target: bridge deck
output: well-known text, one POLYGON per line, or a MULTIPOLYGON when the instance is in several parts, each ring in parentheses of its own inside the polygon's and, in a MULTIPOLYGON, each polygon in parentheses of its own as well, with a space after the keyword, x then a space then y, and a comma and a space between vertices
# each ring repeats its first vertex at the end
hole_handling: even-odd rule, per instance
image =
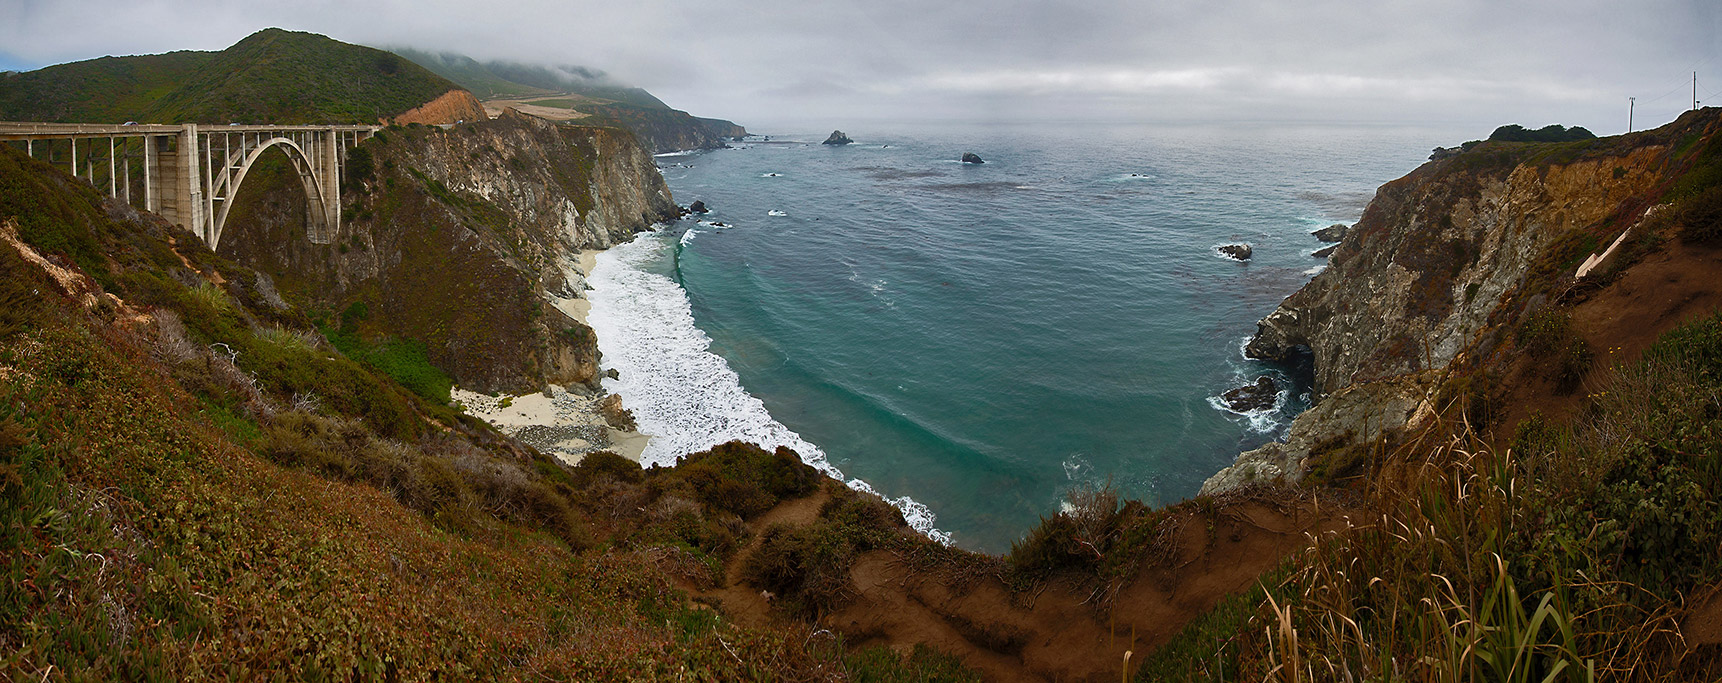
MULTIPOLYGON (((183 131, 183 125, 151 124, 109 124, 10 122, 0 121, 0 141, 15 140, 63 139, 73 137, 129 137, 177 134, 183 131)), ((249 133, 311 131, 369 132, 382 128, 376 125, 299 125, 199 124, 199 132, 208 134, 223 133, 249 133)))

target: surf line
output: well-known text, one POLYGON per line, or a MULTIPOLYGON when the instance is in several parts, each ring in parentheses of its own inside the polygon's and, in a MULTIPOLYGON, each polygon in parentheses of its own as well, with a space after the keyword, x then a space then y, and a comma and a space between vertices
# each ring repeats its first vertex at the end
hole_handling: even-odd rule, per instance
POLYGON ((911 527, 939 543, 952 544, 950 534, 935 527, 935 515, 927 506, 907 496, 887 498, 862 479, 848 477, 828 461, 825 452, 773 418, 759 399, 747 392, 726 360, 709 350, 711 339, 695 325, 687 293, 675 279, 650 271, 651 265, 669 257, 679 278, 680 240, 658 232, 648 232, 599 254, 588 280, 591 285, 588 321, 595 330, 604 368, 617 370, 617 377, 602 380, 607 390, 620 396, 633 413, 641 432, 652 437, 641 457, 641 465, 672 465, 685 454, 702 451, 736 439, 770 449, 783 446, 795 451, 804 463, 858 491, 880 496, 899 509, 911 527))

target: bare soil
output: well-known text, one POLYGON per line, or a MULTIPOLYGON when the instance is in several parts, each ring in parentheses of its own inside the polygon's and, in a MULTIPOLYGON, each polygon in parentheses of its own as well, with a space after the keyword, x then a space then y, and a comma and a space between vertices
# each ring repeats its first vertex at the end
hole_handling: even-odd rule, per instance
POLYGON ((1587 394, 1601 390, 1600 382, 1607 367, 1638 362, 1644 351, 1664 333, 1695 318, 1707 316, 1722 308, 1722 248, 1686 244, 1672 237, 1659 250, 1628 269, 1602 288, 1580 295, 1571 312, 1575 332, 1585 339, 1594 355, 1594 365, 1582 388, 1564 395, 1557 392, 1552 381, 1538 373, 1537 359, 1519 358, 1507 368, 1504 385, 1510 388, 1503 403, 1502 418, 1495 421, 1494 439, 1511 439, 1516 426, 1535 411, 1557 421, 1570 417, 1587 394))
MULTIPOLYGON (((999 576, 928 569, 890 550, 874 550, 859 557, 851 570, 854 598, 820 620, 820 626, 842 633, 855 648, 884 645, 905 653, 920 643, 957 655, 989 681, 1111 681, 1125 673, 1125 653, 1133 651, 1136 659, 1171 639, 1183 626, 1229 594, 1245 590, 1288 555, 1308 546, 1319 533, 1346 527, 1345 510, 1286 495, 1282 501, 1260 496, 1223 504, 1211 516, 1192 510, 1172 518, 1163 548, 1121 581, 1106 582, 1075 576, 1055 576, 1029 591, 1013 591, 999 576)), ((726 585, 698 595, 747 625, 788 618, 773 610, 769 595, 739 582, 739 564, 752 548, 739 552, 726 573, 726 585)), ((774 523, 805 524, 813 522, 825 500, 823 495, 783 503, 750 526, 760 530, 774 523)))

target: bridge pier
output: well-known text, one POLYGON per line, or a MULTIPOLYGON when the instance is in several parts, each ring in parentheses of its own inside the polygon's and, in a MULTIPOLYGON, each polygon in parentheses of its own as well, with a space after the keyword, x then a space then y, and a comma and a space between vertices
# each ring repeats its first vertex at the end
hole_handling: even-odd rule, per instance
MULTIPOLYGON (((34 158, 36 141, 68 140, 71 148, 68 163, 71 173, 98 188, 96 158, 100 156, 95 140, 108 137, 108 195, 132 202, 132 156, 140 156, 142 206, 203 239, 211 249, 218 247, 232 199, 252 165, 267 150, 278 147, 290 159, 304 186, 308 205, 306 235, 311 243, 332 244, 341 229, 340 174, 346 150, 379 131, 381 126, 352 125, 340 126, 202 126, 198 124, 164 125, 109 125, 0 122, 0 141, 23 141, 26 153, 34 158), (88 141, 81 170, 78 140, 88 141), (235 134, 240 139, 237 150, 231 144, 235 134), (132 139, 137 139, 139 151, 134 154, 132 139)), ((46 147, 50 162, 54 155, 51 145, 46 147)))

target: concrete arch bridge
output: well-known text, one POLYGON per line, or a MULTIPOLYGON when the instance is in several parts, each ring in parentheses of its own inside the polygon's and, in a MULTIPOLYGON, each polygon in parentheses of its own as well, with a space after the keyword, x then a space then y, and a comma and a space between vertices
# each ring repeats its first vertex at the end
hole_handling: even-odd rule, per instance
POLYGON ((341 228, 340 184, 342 163, 348 150, 380 130, 381 126, 234 125, 76 124, 0 122, 0 141, 17 141, 28 155, 59 165, 114 197, 155 213, 201 237, 212 250, 218 247, 233 200, 254 163, 269 149, 278 149, 288 157, 303 184, 308 204, 307 239, 316 244, 331 244, 341 228))

